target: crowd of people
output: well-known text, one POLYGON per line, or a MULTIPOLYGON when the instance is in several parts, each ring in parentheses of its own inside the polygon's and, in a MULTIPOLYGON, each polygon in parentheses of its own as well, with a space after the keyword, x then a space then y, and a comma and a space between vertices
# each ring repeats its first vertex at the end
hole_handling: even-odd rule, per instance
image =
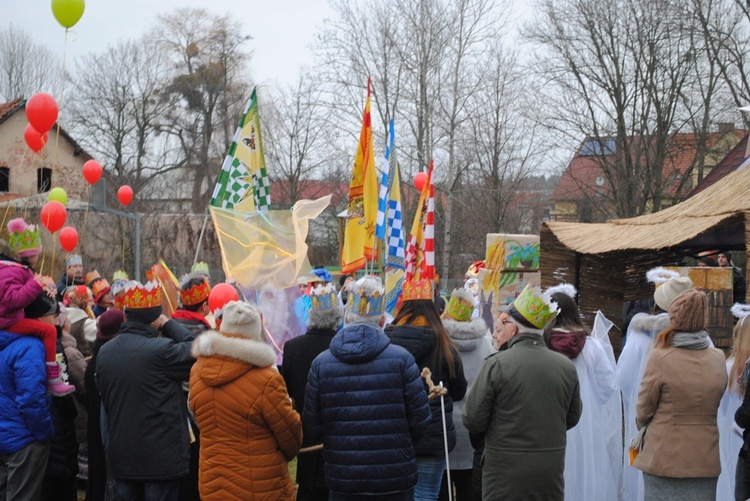
POLYGON ((95 271, 85 272, 82 256, 69 255, 59 283, 34 271, 42 248, 38 228, 15 219, 8 224, 10 238, 0 246, 0 460, 0 499, 76 500, 85 486, 87 500, 448 500, 744 500, 750 498, 750 394, 745 391, 750 374, 750 308, 738 303, 732 310, 737 318, 730 358, 714 347, 707 329, 708 299, 690 280, 666 269, 651 270, 646 278, 655 284, 652 310, 632 315, 620 357, 616 362, 605 317, 598 315, 592 327, 585 323, 577 305, 575 288, 567 283, 544 290, 530 285, 492 316, 478 316, 478 291, 473 276, 446 298, 437 301, 433 280, 406 280, 395 316, 385 313, 386 290, 379 276, 343 277, 336 284, 330 271, 318 267, 302 287, 292 316, 307 332, 284 343, 282 364, 278 365, 280 348, 270 341, 260 308, 239 296, 212 311, 209 305, 212 287, 207 267, 201 262, 179 281, 179 306, 165 316, 165 292, 157 280, 135 281, 119 270, 110 282, 95 271), (291 462, 296 460, 296 476, 289 475, 291 462))

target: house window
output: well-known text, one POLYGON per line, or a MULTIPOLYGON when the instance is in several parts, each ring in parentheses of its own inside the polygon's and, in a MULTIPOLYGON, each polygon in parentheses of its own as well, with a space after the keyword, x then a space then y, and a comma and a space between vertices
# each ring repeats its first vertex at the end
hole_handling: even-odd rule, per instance
POLYGON ((9 180, 10 172, 9 167, 0 167, 0 192, 9 192, 9 180))
POLYGON ((51 187, 52 175, 52 169, 44 167, 37 169, 37 193, 42 193, 50 191, 51 187))
POLYGON ((600 140, 590 139, 584 142, 579 152, 579 156, 602 156, 613 155, 616 151, 616 144, 614 139, 604 139, 600 140))

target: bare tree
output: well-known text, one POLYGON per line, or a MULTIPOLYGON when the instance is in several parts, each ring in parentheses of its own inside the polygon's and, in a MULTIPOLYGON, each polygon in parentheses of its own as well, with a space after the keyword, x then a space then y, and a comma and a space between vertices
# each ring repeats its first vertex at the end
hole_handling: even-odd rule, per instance
POLYGON ((49 49, 42 45, 35 44, 26 32, 12 25, 0 30, 0 97, 8 101, 18 98, 27 98, 38 92, 47 92, 53 95, 58 95, 60 88, 62 67, 59 60, 49 49))
POLYGON ((673 141, 677 132, 705 133, 706 121, 694 120, 702 106, 684 107, 686 96, 697 95, 709 103, 716 86, 701 80, 696 68, 702 71, 705 58, 695 45, 695 35, 699 27, 694 18, 686 17, 678 0, 636 0, 629 2, 582 0, 545 0, 540 5, 540 17, 526 29, 526 36, 541 47, 534 60, 538 76, 548 83, 545 95, 549 115, 546 123, 572 145, 588 137, 589 156, 595 159, 609 188, 605 193, 595 186, 581 185, 582 192, 590 195, 587 200, 601 213, 628 217, 660 209, 665 188, 664 169, 668 159, 681 146, 673 141), (697 67, 696 58, 702 58, 697 67))
POLYGON ((169 107, 161 128, 179 141, 183 152, 185 164, 192 176, 192 211, 201 213, 208 204, 221 164, 230 142, 250 86, 242 77, 248 54, 242 51, 242 46, 250 37, 242 34, 241 26, 229 17, 212 15, 201 9, 180 9, 171 14, 159 16, 159 23, 150 38, 164 50, 174 69, 171 80, 160 97, 169 107))
POLYGON ((303 190, 307 198, 323 195, 331 191, 321 192, 304 190, 305 182, 322 176, 333 162, 336 152, 332 146, 335 142, 331 136, 334 131, 330 123, 330 109, 322 98, 321 86, 314 73, 301 73, 295 86, 284 89, 270 107, 264 108, 263 119, 266 162, 269 168, 269 176, 280 185, 281 200, 273 200, 274 204, 281 204, 287 208, 303 197, 303 190))

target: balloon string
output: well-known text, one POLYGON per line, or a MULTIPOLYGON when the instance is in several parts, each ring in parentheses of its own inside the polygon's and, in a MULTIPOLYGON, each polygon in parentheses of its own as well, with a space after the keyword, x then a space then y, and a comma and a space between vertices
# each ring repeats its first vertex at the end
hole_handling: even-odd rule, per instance
POLYGON ((64 38, 63 56, 61 78, 61 87, 59 100, 60 104, 58 108, 58 121, 56 129, 56 134, 55 147, 53 155, 53 163, 51 177, 51 184, 54 179, 60 134, 59 117, 59 111, 62 107, 64 96, 65 82, 66 84, 65 74, 67 50, 68 27, 66 28, 64 38))
POLYGON ((125 269, 125 230, 124 230, 121 225, 122 243, 122 254, 121 269, 125 269))
MULTIPOLYGON (((87 219, 89 211, 90 205, 90 201, 87 206, 84 214, 84 218, 82 230, 80 237, 81 245, 82 247, 87 224, 87 219)), ((86 197, 88 201, 90 197, 90 193, 91 185, 87 185, 86 192, 86 197)))
POLYGON ((55 243, 54 233, 52 233, 52 248, 53 246, 52 253, 52 257, 51 264, 50 268, 51 268, 50 276, 54 276, 55 264, 56 247, 57 247, 55 243))

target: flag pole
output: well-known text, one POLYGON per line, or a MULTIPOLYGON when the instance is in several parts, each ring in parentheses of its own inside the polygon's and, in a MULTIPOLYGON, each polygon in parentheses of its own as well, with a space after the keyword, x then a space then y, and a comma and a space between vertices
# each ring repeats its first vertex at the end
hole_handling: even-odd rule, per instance
POLYGON ((204 237, 205 232, 209 215, 208 210, 205 215, 204 220, 196 248, 193 264, 194 265, 197 263, 200 250, 202 245, 202 241, 204 237))

